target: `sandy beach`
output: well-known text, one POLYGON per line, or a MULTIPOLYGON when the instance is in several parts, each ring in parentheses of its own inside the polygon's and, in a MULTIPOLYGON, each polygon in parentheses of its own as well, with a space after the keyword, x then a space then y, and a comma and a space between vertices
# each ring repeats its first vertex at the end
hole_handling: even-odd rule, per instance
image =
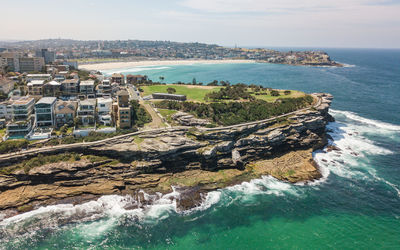
POLYGON ((249 63, 254 63, 254 60, 163 60, 165 61, 160 60, 156 60, 152 61, 151 60, 147 61, 142 61, 120 62, 97 63, 89 64, 85 64, 79 65, 79 69, 94 70, 99 70, 97 71, 105 70, 120 69, 125 68, 145 66, 178 65, 202 64, 226 64, 249 63))

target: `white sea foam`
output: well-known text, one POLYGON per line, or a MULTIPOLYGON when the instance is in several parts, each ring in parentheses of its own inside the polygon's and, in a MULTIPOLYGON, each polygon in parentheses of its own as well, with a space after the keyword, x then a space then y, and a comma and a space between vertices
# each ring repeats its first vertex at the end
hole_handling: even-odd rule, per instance
POLYGON ((400 125, 396 125, 375 120, 362 117, 357 114, 353 112, 330 109, 330 112, 333 116, 338 115, 343 115, 347 118, 364 124, 369 125, 374 127, 392 131, 400 131, 400 125))
POLYGON ((209 193, 204 196, 201 205, 187 211, 177 211, 177 200, 181 196, 175 187, 171 193, 163 195, 159 193, 151 195, 142 192, 143 200, 137 200, 129 196, 110 195, 101 197, 97 200, 88 202, 78 205, 65 204, 44 207, 6 219, 0 213, 0 235, 7 236, 19 235, 28 236, 43 228, 57 229, 67 223, 82 222, 88 222, 77 227, 77 231, 91 232, 85 236, 93 239, 109 231, 120 223, 121 218, 140 221, 140 223, 148 223, 152 224, 169 217, 172 214, 188 214, 209 209, 218 203, 228 206, 233 202, 252 204, 256 201, 256 195, 271 195, 278 196, 291 195, 300 196, 305 189, 305 184, 314 186, 314 188, 326 181, 331 173, 346 178, 358 178, 368 180, 372 178, 377 181, 383 182, 392 188, 400 195, 400 188, 377 175, 376 170, 368 164, 368 155, 382 155, 394 153, 390 150, 382 147, 365 137, 363 133, 370 133, 374 132, 383 136, 387 133, 396 133, 400 130, 400 126, 364 118, 354 113, 346 111, 332 110, 331 114, 340 119, 327 125, 328 133, 333 139, 328 142, 340 149, 329 151, 325 149, 314 153, 314 160, 318 163, 323 177, 318 181, 302 183, 295 185, 280 181, 270 176, 266 176, 209 193), (140 208, 129 209, 136 206, 140 208))
POLYGON ((154 70, 170 69, 172 67, 163 66, 149 65, 145 67, 140 67, 126 68, 110 70, 105 70, 103 73, 108 76, 114 73, 123 73, 128 72, 133 73, 145 71, 154 70))
POLYGON ((395 153, 390 150, 379 145, 374 141, 369 139, 364 135, 371 134, 383 137, 386 139, 393 137, 398 139, 398 131, 400 131, 400 126, 370 119, 362 117, 352 112, 347 111, 331 110, 331 114, 339 121, 327 124, 328 134, 333 138, 328 142, 340 150, 333 150, 329 152, 325 149, 314 153, 314 159, 318 164, 323 174, 327 172, 331 172, 339 176, 346 178, 355 178, 369 180, 373 179, 384 183, 393 188, 400 195, 399 188, 395 185, 380 177, 376 174, 376 170, 370 166, 368 156, 375 155, 385 155, 395 153))
POLYGON ((259 179, 254 179, 248 182, 244 182, 240 184, 230 187, 224 189, 228 191, 237 193, 242 194, 241 198, 245 199, 252 195, 267 194, 271 195, 282 196, 288 193, 295 195, 298 195, 293 185, 279 180, 271 176, 263 176, 259 179))
POLYGON ((357 66, 352 64, 340 63, 344 66, 342 67, 349 68, 355 67, 357 66))

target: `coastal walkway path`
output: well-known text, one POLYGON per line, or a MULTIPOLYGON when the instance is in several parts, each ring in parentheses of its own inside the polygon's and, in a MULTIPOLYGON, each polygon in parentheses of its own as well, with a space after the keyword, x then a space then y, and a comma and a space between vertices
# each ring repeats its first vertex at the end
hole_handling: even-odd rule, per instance
MULTIPOLYGON (((10 161, 26 157, 53 152, 64 152, 70 150, 83 150, 87 148, 104 145, 108 143, 112 143, 116 141, 130 137, 148 133, 176 132, 177 131, 189 131, 190 126, 176 126, 174 127, 168 128, 148 129, 121 135, 96 141, 90 142, 85 142, 70 144, 65 144, 53 146, 48 146, 40 148, 34 148, 0 155, 0 163, 3 162, 10 161)), ((231 129, 255 125, 267 122, 297 114, 320 106, 322 102, 322 98, 314 94, 313 95, 316 99, 315 104, 309 107, 298 110, 288 113, 262 120, 245 123, 222 127, 210 128, 202 128, 201 130, 205 132, 210 131, 215 131, 231 129)))

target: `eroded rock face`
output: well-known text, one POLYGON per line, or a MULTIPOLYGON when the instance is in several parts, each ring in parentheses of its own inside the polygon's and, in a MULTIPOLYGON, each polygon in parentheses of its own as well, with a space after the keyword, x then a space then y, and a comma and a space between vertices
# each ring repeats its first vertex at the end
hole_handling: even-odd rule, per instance
POLYGON ((22 169, 17 169, 7 174, 0 175, 0 209, 18 209, 46 204, 52 204, 75 197, 87 196, 94 197, 107 194, 136 194, 140 189, 149 192, 171 192, 171 185, 192 187, 184 192, 194 199, 184 199, 179 201, 180 207, 185 208, 196 205, 201 193, 253 178, 257 178, 264 174, 268 174, 280 179, 292 182, 308 180, 321 177, 311 158, 311 151, 326 144, 325 125, 331 118, 327 112, 332 99, 331 95, 321 94, 322 101, 318 108, 297 113, 282 121, 256 122, 222 128, 199 128, 195 129, 177 128, 141 134, 135 138, 127 138, 86 148, 78 153, 106 156, 110 159, 92 163, 85 159, 72 162, 59 162, 32 168, 27 172, 22 169), (292 154, 297 151, 306 152, 299 154, 292 154), (220 172, 224 173, 222 179, 220 172))
POLYGON ((205 126, 211 123, 208 120, 204 119, 195 118, 193 115, 182 112, 180 111, 178 112, 172 116, 172 119, 178 122, 178 124, 182 125, 183 126, 205 126))

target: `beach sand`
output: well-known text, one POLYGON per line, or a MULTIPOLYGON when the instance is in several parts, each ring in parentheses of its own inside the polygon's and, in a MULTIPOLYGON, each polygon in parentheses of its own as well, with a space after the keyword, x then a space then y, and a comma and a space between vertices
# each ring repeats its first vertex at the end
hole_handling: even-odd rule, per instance
POLYGON ((145 66, 150 66, 173 65, 179 65, 202 64, 226 64, 249 63, 253 63, 256 61, 250 60, 163 60, 165 61, 159 60, 150 60, 146 61, 142 61, 120 62, 98 63, 89 64, 85 64, 79 65, 79 69, 94 70, 100 71, 105 70, 120 69, 125 68, 145 66))

